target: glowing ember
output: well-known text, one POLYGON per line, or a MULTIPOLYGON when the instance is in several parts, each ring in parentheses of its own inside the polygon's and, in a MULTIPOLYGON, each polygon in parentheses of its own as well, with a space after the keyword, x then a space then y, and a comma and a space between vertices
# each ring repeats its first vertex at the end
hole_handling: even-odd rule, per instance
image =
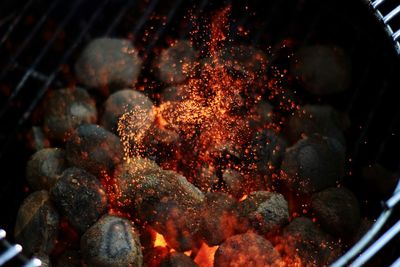
POLYGON ((164 235, 162 235, 157 232, 156 231, 156 236, 154 244, 154 247, 160 246, 161 247, 167 247, 167 244, 163 236, 164 235))
POLYGON ((194 260, 199 266, 206 267, 213 267, 214 265, 214 255, 216 251, 218 248, 218 246, 214 246, 210 247, 205 243, 202 243, 202 244, 194 260))

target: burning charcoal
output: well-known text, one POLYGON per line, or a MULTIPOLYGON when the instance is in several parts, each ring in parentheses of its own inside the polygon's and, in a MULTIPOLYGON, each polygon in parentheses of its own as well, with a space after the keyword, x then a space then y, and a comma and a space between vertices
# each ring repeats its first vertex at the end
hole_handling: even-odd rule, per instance
POLYGON ((159 57, 159 61, 157 66, 159 70, 159 77, 161 81, 168 83, 181 83, 190 76, 195 66, 196 56, 197 58, 197 52, 193 48, 189 41, 185 40, 178 40, 170 47, 162 51, 159 57))
POLYGON ((51 196, 61 212, 75 229, 82 233, 88 229, 106 210, 107 206, 107 198, 106 194, 97 178, 84 170, 73 167, 64 171, 61 176, 51 190, 51 196))
POLYGON ((239 172, 235 170, 231 169, 227 169, 223 171, 222 178, 226 186, 227 192, 233 196, 237 198, 240 198, 244 193, 243 187, 245 180, 244 176, 239 172))
POLYGON ((153 105, 150 99, 140 92, 134 90, 128 89, 124 89, 116 92, 110 95, 105 103, 105 108, 101 123, 105 128, 112 132, 116 132, 118 125, 118 121, 120 116, 127 112, 131 112, 133 114, 130 118, 135 124, 136 129, 133 130, 136 132, 142 132, 149 128, 154 119, 154 115, 152 109, 153 105))
POLYGON ((79 267, 83 266, 80 253, 78 251, 74 250, 66 250, 57 260, 57 262, 56 267, 79 267))
POLYGON ((162 267, 197 267, 198 265, 188 256, 183 253, 175 252, 174 252, 169 255, 161 262, 159 266, 162 267))
POLYGON ((51 267, 52 265, 50 261, 49 255, 45 253, 41 252, 37 252, 39 253, 36 253, 32 256, 40 260, 41 262, 41 267, 51 267))
POLYGON ((259 233, 263 235, 276 230, 288 223, 289 217, 288 203, 281 194, 272 192, 262 191, 257 191, 251 193, 247 198, 240 203, 240 208, 242 216, 248 219, 250 223, 259 233))
POLYGON ((299 49, 296 53, 296 57, 297 59, 292 68, 293 73, 302 81, 306 90, 313 94, 320 96, 334 94, 346 90, 349 86, 351 80, 350 63, 344 52, 341 48, 333 46, 314 45, 310 46, 306 46, 299 49))
POLYGON ((264 173, 270 173, 273 168, 278 168, 282 160, 285 150, 286 146, 286 142, 273 131, 269 129, 265 129, 256 132, 253 136, 248 146, 246 158, 250 164, 255 164, 256 168, 254 171, 264 173))
POLYGON ((123 150, 118 137, 98 125, 89 124, 85 124, 76 129, 71 136, 66 145, 67 160, 74 166, 83 168, 94 175, 99 178, 106 174, 111 174, 116 165, 121 161, 123 154, 123 150))
POLYGON ((197 232, 198 224, 198 208, 200 207, 204 197, 200 190, 187 181, 186 178, 172 171, 162 170, 158 165, 151 161, 140 158, 134 158, 121 167, 116 170, 115 178, 118 189, 121 193, 120 202, 132 204, 137 212, 140 219, 149 223, 153 226, 155 230, 163 235, 170 246, 179 251, 184 251, 190 249, 196 243, 192 236, 197 232))
POLYGON ((137 81, 141 68, 142 61, 139 56, 137 50, 134 48, 129 40, 113 38, 99 38, 92 41, 85 47, 75 65, 75 72, 78 80, 86 86, 91 88, 95 87, 101 89, 104 94, 108 94, 110 87, 117 87, 122 88, 128 86, 133 86, 137 81))
POLYGON ((309 136, 316 133, 336 139, 343 144, 345 143, 344 135, 343 134, 342 129, 344 125, 342 124, 343 119, 341 115, 335 110, 331 106, 323 105, 305 105, 302 109, 290 117, 286 124, 286 135, 290 141, 294 143, 300 139, 304 135, 309 136))
POLYGON ((143 258, 139 237, 131 222, 125 219, 115 216, 105 215, 97 222, 85 232, 81 239, 81 248, 83 256, 89 266, 107 266, 112 267, 125 266, 140 267, 142 266, 143 258))
POLYGON ((57 238, 58 232, 59 217, 49 198, 48 192, 43 190, 44 191, 37 191, 29 195, 23 202, 18 211, 16 222, 14 236, 15 234, 15 240, 23 246, 25 255, 29 255, 36 252, 42 252, 47 254, 51 252, 55 244, 57 238))
POLYGON ((202 215, 201 228, 200 232, 202 237, 209 246, 213 246, 218 245, 231 236, 239 232, 240 230, 240 224, 238 210, 238 204, 237 200, 224 193, 207 193, 202 210, 202 215))
POLYGON ((61 174, 66 168, 66 163, 65 152, 63 149, 55 148, 45 148, 35 153, 30 159, 27 164, 26 175, 27 180, 32 189, 36 190, 40 190, 44 189, 49 190, 52 186, 57 180, 61 174))
POLYGON ((340 255, 340 249, 339 244, 334 243, 331 237, 318 228, 309 218, 299 217, 293 220, 288 226, 284 228, 283 235, 284 250, 285 254, 295 262, 301 261, 302 266, 326 266, 338 256, 340 255))
POLYGON ((348 190, 344 188, 328 188, 313 195, 311 205, 316 215, 318 221, 324 230, 334 236, 345 237, 354 234, 360 223, 360 213, 359 204, 355 196, 348 190))
POLYGON ((58 141, 63 141, 67 140, 69 136, 75 128, 84 123, 96 123, 97 119, 97 112, 94 100, 89 95, 84 89, 78 87, 76 88, 70 88, 57 90, 53 91, 46 103, 44 114, 44 124, 43 126, 45 131, 49 137, 58 141))
POLYGON ((207 192, 211 190, 215 184, 217 184, 219 179, 216 175, 216 171, 214 167, 207 164, 202 165, 204 166, 199 167, 197 176, 195 175, 193 183, 196 186, 204 192, 207 192))
POLYGON ((334 186, 336 182, 342 178, 344 174, 345 154, 343 146, 335 139, 330 138, 317 135, 313 135, 299 141, 293 146, 287 149, 281 166, 282 172, 282 177, 289 188, 292 191, 304 194, 308 194, 319 191, 331 186, 334 186))
POLYGON ((274 248, 271 243, 261 236, 253 233, 246 233, 244 234, 236 235, 229 238, 223 243, 219 247, 215 253, 214 262, 215 267, 235 266, 239 267, 243 266, 278 266, 281 259, 279 253, 274 248))
POLYGON ((250 115, 249 113, 251 129, 252 128, 257 129, 255 128, 263 127, 267 124, 271 122, 272 122, 273 109, 272 105, 268 102, 263 100, 260 100, 250 111, 250 115))

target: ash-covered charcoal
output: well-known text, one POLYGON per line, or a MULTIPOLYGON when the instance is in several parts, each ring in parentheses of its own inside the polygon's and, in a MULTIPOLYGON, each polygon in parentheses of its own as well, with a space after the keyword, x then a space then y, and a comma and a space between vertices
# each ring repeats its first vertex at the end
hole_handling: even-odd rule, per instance
POLYGON ((251 140, 247 146, 245 158, 249 165, 255 164, 256 169, 255 167, 254 171, 269 174, 273 170, 280 167, 281 162, 287 145, 285 141, 272 130, 270 129, 263 129, 254 133, 251 140))
POLYGON ((334 242, 331 237, 316 226, 310 219, 303 217, 297 217, 288 226, 284 228, 282 239, 284 252, 289 259, 291 259, 295 262, 301 261, 301 264, 305 266, 326 266, 334 260, 340 255, 340 245, 334 242))
POLYGON ((242 216, 248 219, 251 225, 255 229, 261 234, 263 235, 279 229, 288 223, 289 219, 289 211, 288 204, 283 195, 274 192, 260 191, 250 193, 247 198, 239 203, 241 216, 242 216))
POLYGON ((360 224, 360 211, 359 204, 355 196, 347 188, 339 188, 333 187, 314 194, 312 197, 311 206, 315 213, 318 221, 323 229, 334 236, 343 237, 348 237, 354 234, 360 224))
POLYGON ((59 148, 46 148, 41 150, 40 150, 33 154, 27 164, 26 173, 26 178, 29 184, 33 190, 43 190, 41 189, 49 190, 57 180, 62 173, 67 167, 66 159, 64 150, 59 148))
POLYGON ((143 257, 138 234, 130 221, 116 216, 105 215, 84 233, 81 239, 81 249, 83 257, 89 267, 117 267, 124 266, 141 267, 143 263, 143 257))
POLYGON ((343 134, 344 122, 344 115, 342 115, 332 107, 327 105, 305 105, 291 116, 286 123, 284 131, 286 136, 290 142, 295 143, 304 135, 309 136, 316 133, 336 139, 345 145, 345 139, 343 134))
POLYGON ((60 212, 69 222, 73 227, 81 233, 85 232, 102 214, 106 212, 107 204, 107 195, 97 178, 89 173, 81 169, 74 167, 66 169, 51 190, 51 195, 52 199, 56 204, 60 212))
POLYGON ((160 263, 159 267, 197 267, 198 265, 188 256, 183 253, 178 252, 174 252, 170 254, 160 263))
POLYGON ((47 191, 41 190, 43 191, 37 191, 29 195, 23 202, 18 211, 14 234, 16 242, 20 243, 23 246, 24 254, 29 255, 41 252, 47 254, 51 252, 54 247, 58 234, 59 215, 53 206, 49 198, 49 195, 47 191))
POLYGON ((244 231, 246 226, 240 219, 238 211, 238 201, 227 194, 218 192, 207 193, 201 211, 201 222, 200 233, 203 240, 210 246, 218 245, 231 236, 244 231))
POLYGON ((70 249, 68 249, 63 253, 56 259, 56 263, 55 267, 79 267, 83 266, 83 263, 80 252, 76 250, 70 249))
POLYGON ((281 258, 278 252, 274 248, 270 242, 263 237, 254 233, 248 233, 236 235, 229 238, 223 243, 219 247, 216 251, 214 258, 214 266, 219 267, 234 266, 238 267, 253 266, 280 266, 281 258))
POLYGON ((226 187, 226 191, 231 195, 236 198, 240 198, 244 193, 243 187, 245 183, 245 178, 240 172, 233 169, 225 169, 222 174, 222 179, 226 187))
POLYGON ((345 162, 345 148, 335 139, 314 134, 299 141, 294 145, 286 150, 281 167, 281 177, 291 191, 304 194, 308 194, 322 190, 335 185, 337 181, 341 180, 344 174, 345 162))
POLYGON ((141 68, 142 61, 138 54, 137 50, 134 48, 129 40, 103 37, 92 40, 84 49, 81 54, 75 65, 75 73, 78 80, 86 86, 92 88, 96 88, 102 91, 106 95, 109 93, 110 89, 117 88, 123 88, 129 86, 134 86, 138 78, 141 68))
POLYGON ((344 50, 336 46, 320 45, 302 46, 295 54, 296 59, 292 66, 292 73, 299 78, 307 91, 318 96, 334 94, 348 89, 351 81, 351 68, 349 60, 346 56, 344 50))
POLYGON ((97 123, 97 112, 95 102, 89 95, 86 90, 78 87, 74 88, 70 88, 54 90, 47 100, 44 110, 44 117, 43 128, 47 135, 52 139, 63 142, 66 141, 74 129, 80 125, 86 123, 97 123))
POLYGON ((160 80, 166 83, 180 83, 186 80, 191 75, 194 70, 195 65, 198 52, 194 49, 191 43, 187 40, 178 40, 168 48, 163 50, 158 58, 158 62, 156 62, 156 67, 158 68, 159 76, 160 80))
POLYGON ((105 174, 111 174, 117 164, 121 162, 123 155, 123 149, 119 139, 117 136, 97 125, 91 124, 85 124, 78 127, 72 134, 66 145, 67 160, 71 165, 82 168, 91 173, 100 179, 105 174))
POLYGON ((41 262, 41 267, 51 267, 52 265, 50 261, 49 255, 43 252, 40 252, 36 253, 32 256, 40 260, 41 262))
POLYGON ((126 90, 121 90, 114 93, 109 96, 104 105, 104 112, 101 121, 101 125, 111 132, 116 132, 118 125, 118 121, 121 116, 125 113, 130 113, 129 119, 134 123, 133 131, 137 133, 146 131, 154 120, 153 107, 152 101, 146 96, 142 93, 131 89, 124 89, 126 90))

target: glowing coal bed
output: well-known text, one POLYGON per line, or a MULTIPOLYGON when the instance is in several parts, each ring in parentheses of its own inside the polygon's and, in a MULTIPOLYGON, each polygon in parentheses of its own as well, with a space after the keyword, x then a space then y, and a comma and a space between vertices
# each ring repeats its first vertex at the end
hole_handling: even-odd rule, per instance
MULTIPOLYGON (((333 45, 309 45, 287 55, 292 68, 283 70, 272 65, 270 52, 233 41, 228 34, 230 6, 213 14, 210 24, 200 26, 201 20, 193 19, 191 38, 169 41, 170 46, 162 50, 152 63, 157 77, 167 86, 159 93, 148 95, 138 88, 132 89, 140 74, 143 60, 128 39, 100 38, 91 41, 82 52, 74 67, 80 85, 56 90, 50 93, 44 103, 43 131, 49 143, 60 147, 43 148, 33 155, 27 165, 27 179, 32 191, 20 207, 15 230, 15 239, 23 245, 25 252, 58 266, 319 266, 328 264, 337 258, 368 229, 369 221, 361 219, 358 200, 341 182, 345 172, 346 149, 344 131, 348 125, 347 116, 328 105, 297 104, 296 91, 289 88, 293 78, 309 93, 318 96, 334 95, 349 87, 350 64, 341 48, 333 45), (206 36, 203 47, 196 47, 191 39, 206 36), (93 95, 103 95, 107 100, 100 104, 93 95)), ((291 45, 287 39, 281 46, 291 45)))

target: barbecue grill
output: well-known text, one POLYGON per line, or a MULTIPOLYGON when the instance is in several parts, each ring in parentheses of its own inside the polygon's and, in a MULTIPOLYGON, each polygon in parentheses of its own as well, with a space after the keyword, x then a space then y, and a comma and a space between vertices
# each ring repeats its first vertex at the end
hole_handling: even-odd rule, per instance
MULTIPOLYGON (((372 218, 378 218, 369 232, 350 251, 335 262, 333 266, 345 266, 355 259, 354 266, 359 266, 365 263, 400 266, 400 252, 395 244, 399 244, 400 220, 396 207, 400 200, 400 187, 393 188, 393 195, 374 197, 365 193, 365 186, 359 178, 361 168, 376 162, 397 173, 400 166, 400 138, 400 112, 396 91, 400 84, 398 77, 400 70, 398 56, 400 52, 400 6, 393 1, 377 0, 365 3, 361 0, 318 1, 314 0, 246 1, 227 0, 223 1, 195 0, 185 1, 181 0, 171 1, 149 0, 142 1, 104 0, 97 1, 85 0, 60 1, 30 0, 25 1, 3 1, 0 5, 0 159, 2 178, 0 189, 0 227, 12 234, 18 208, 28 192, 24 176, 25 165, 32 152, 32 146, 40 137, 40 132, 35 125, 39 125, 41 116, 39 106, 44 105, 42 99, 49 90, 76 83, 72 67, 82 47, 91 39, 102 36, 126 37, 132 40, 145 62, 151 62, 155 52, 166 45, 168 40, 187 37, 192 28, 190 21, 191 15, 205 17, 217 9, 228 5, 232 6, 230 30, 233 38, 257 46, 270 53, 270 61, 278 65, 287 65, 287 56, 299 45, 317 43, 332 43, 343 47, 352 63, 352 82, 349 90, 322 99, 310 96, 310 101, 314 103, 327 103, 349 114, 351 124, 346 134, 348 153, 346 184, 354 191, 362 204, 362 212, 372 218), (237 34, 238 26, 248 29, 248 35, 237 34)), ((17 245, 12 246, 5 239, 5 233, 2 229, 0 236, 4 253, 0 252, 0 265, 14 257, 14 263, 26 266, 37 266, 37 261, 31 260, 20 254, 21 248, 17 245)), ((139 79, 138 88, 156 88, 160 85, 153 77, 151 63, 146 63, 139 79)), ((7 240, 14 242, 11 235, 7 240)))

